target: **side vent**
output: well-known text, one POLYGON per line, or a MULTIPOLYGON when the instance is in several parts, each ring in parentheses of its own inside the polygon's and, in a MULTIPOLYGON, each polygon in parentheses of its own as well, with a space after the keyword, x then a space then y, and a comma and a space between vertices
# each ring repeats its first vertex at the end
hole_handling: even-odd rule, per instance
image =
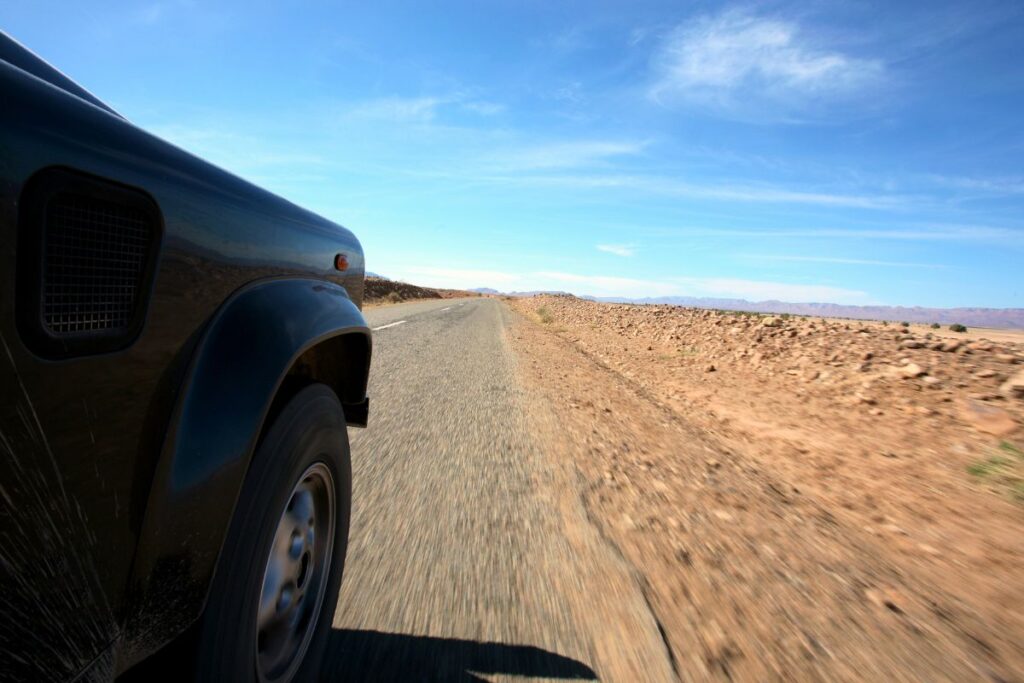
POLYGON ((48 169, 35 175, 24 188, 19 212, 17 298, 19 329, 28 346, 43 357, 60 358, 112 351, 128 346, 138 335, 143 325, 163 223, 157 205, 145 193, 104 180, 63 169, 48 169))

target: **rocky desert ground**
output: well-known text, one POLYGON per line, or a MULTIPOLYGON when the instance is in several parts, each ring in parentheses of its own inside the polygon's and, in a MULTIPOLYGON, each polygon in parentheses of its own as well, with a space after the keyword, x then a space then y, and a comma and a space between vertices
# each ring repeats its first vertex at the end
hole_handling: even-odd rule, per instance
POLYGON ((600 304, 565 295, 506 300, 520 315, 510 334, 525 384, 533 395, 534 428, 575 470, 581 498, 590 520, 623 557, 655 615, 677 676, 683 680, 1024 680, 1024 337, 1017 333, 963 334, 922 326, 721 312, 673 307, 600 304))

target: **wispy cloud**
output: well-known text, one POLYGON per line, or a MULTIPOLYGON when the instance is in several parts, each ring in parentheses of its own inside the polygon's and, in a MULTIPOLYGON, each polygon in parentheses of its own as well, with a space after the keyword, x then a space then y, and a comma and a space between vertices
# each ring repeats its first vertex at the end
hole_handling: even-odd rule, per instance
POLYGON ((131 18, 140 24, 147 25, 153 25, 160 21, 165 14, 166 6, 161 3, 152 3, 138 8, 131 13, 131 18))
POLYGON ((738 257, 764 261, 820 263, 851 265, 860 265, 890 267, 931 268, 947 268, 945 264, 938 264, 892 261, 835 257, 756 254, 739 254, 738 257))
POLYGON ((636 251, 635 247, 631 245, 607 244, 599 244, 595 247, 600 251, 623 257, 630 257, 635 255, 636 251))
POLYGON ((821 103, 848 96, 879 82, 885 71, 884 65, 876 59, 865 59, 818 47, 814 38, 794 22, 757 16, 746 11, 731 9, 714 16, 705 16, 677 27, 662 45, 655 58, 656 79, 648 91, 651 97, 659 102, 681 101, 710 106, 725 111, 749 113, 759 109, 758 116, 799 115, 802 108, 813 102, 821 103), (769 104, 774 111, 764 109, 769 104))
POLYGON ((819 284, 799 284, 729 278, 676 277, 658 280, 602 275, 581 274, 558 271, 542 271, 515 273, 502 271, 427 267, 388 268, 393 276, 430 286, 464 288, 488 286, 508 291, 569 291, 578 295, 631 298, 678 296, 742 298, 752 300, 776 299, 790 302, 873 303, 867 292, 819 284))
POLYGON ((493 102, 485 101, 470 101, 462 104, 463 108, 474 113, 484 116, 493 116, 503 113, 506 109, 505 105, 493 102))
POLYGON ((1024 194, 1024 177, 971 177, 931 175, 930 179, 942 186, 987 194, 1004 195, 1013 195, 1024 194))
POLYGON ((660 228, 650 230, 649 234, 665 236, 749 238, 774 239, 797 239, 812 238, 874 241, 879 240, 937 242, 952 242, 997 244, 1014 248, 1024 248, 1024 229, 1018 229, 980 225, 961 225, 937 223, 922 223, 890 228, 824 228, 756 229, 697 227, 660 228))
MULTIPOLYGON (((897 195, 873 194, 875 195, 803 191, 765 184, 755 185, 740 183, 705 184, 682 181, 666 176, 601 173, 575 174, 505 176, 479 177, 483 180, 523 184, 556 186, 586 189, 601 189, 618 188, 693 199, 738 202, 781 204, 797 204, 872 209, 895 209, 907 204, 908 197, 897 195)), ((550 161, 550 166, 554 166, 559 159, 562 166, 584 165, 585 155, 574 156, 570 154, 563 157, 553 156, 550 161)), ((533 166, 540 169, 545 166, 533 166)))
POLYGON ((362 101, 348 108, 344 115, 354 118, 407 123, 426 123, 435 120, 439 106, 450 102, 451 98, 437 97, 403 97, 393 96, 362 101))
POLYGON ((529 171, 562 168, 592 168, 603 165, 613 159, 641 154, 647 145, 647 142, 610 140, 583 140, 575 141, 557 142, 498 152, 492 164, 503 170, 529 171))
POLYGON ((729 278, 679 278, 675 280, 682 286, 697 292, 697 296, 706 296, 749 299, 753 301, 766 300, 777 300, 791 302, 821 302, 847 304, 864 304, 873 302, 867 292, 819 284, 799 284, 729 278))

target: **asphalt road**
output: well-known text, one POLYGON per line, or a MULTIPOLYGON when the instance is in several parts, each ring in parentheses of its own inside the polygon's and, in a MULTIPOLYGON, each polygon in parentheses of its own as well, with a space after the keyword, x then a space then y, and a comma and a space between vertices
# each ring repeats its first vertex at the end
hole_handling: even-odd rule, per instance
POLYGON ((527 419, 526 397, 516 378, 515 360, 505 340, 510 312, 496 299, 464 299, 409 303, 367 310, 374 333, 370 428, 350 430, 353 465, 353 516, 346 570, 323 679, 330 681, 404 680, 459 681, 529 679, 671 680, 671 669, 653 617, 622 558, 589 525, 572 488, 572 469, 547 458, 527 419))

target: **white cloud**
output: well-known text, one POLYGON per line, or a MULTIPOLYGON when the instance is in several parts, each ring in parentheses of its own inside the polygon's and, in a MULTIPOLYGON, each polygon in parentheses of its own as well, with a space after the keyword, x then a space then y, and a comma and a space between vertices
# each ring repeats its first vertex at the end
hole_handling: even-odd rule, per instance
POLYGON ((131 15, 134 20, 141 24, 147 25, 151 25, 155 24, 162 19, 165 14, 166 7, 160 3, 155 3, 143 6, 135 10, 131 15))
POLYGON ((935 223, 923 223, 889 229, 865 228, 808 228, 752 230, 746 229, 697 227, 663 228, 654 230, 653 234, 686 237, 726 237, 768 239, 813 238, 868 240, 918 241, 991 243, 1019 248, 1024 247, 1024 229, 1016 229, 977 225, 962 225, 935 223))
POLYGON ((463 104, 463 108, 483 116, 493 116, 504 112, 506 108, 504 105, 498 103, 483 101, 471 101, 463 104))
POLYGON ((411 98, 394 96, 363 101, 357 103, 347 110, 347 115, 354 118, 400 122, 423 123, 433 121, 440 106, 449 102, 451 98, 433 97, 419 97, 411 98))
POLYGON ((600 251, 601 251, 623 257, 630 257, 635 255, 636 249, 631 245, 599 244, 595 247, 600 251))
POLYGON ((943 186, 990 194, 1005 195, 1024 194, 1024 177, 998 177, 988 178, 944 176, 934 175, 930 178, 935 182, 943 186))
POLYGON ((794 22, 760 17, 738 10, 728 10, 716 16, 706 16, 678 27, 668 36, 655 58, 656 79, 648 93, 657 101, 680 100, 726 110, 740 110, 760 117, 797 115, 811 102, 825 102, 857 93, 880 81, 885 69, 879 60, 857 58, 832 50, 819 48, 794 22), (773 111, 765 111, 765 105, 772 105, 773 111))
POLYGON ((740 254, 741 257, 767 261, 775 261, 821 263, 852 265, 862 265, 892 267, 933 268, 946 268, 944 264, 935 264, 863 259, 836 257, 804 256, 778 255, 752 254, 740 254))
POLYGON ((578 295, 630 298, 678 296, 742 298, 753 300, 775 299, 792 302, 871 303, 870 297, 862 291, 817 284, 797 284, 727 278, 676 277, 657 280, 601 275, 576 274, 557 271, 541 271, 514 273, 504 271, 426 267, 410 267, 403 269, 389 268, 385 270, 394 278, 428 286, 455 288, 491 287, 504 291, 568 291, 578 295))
POLYGON ((747 299, 752 301, 769 300, 777 300, 791 302, 809 302, 851 304, 862 304, 871 303, 871 299, 866 292, 818 284, 797 284, 729 278, 676 278, 681 286, 693 292, 695 296, 703 296, 747 299))
POLYGON ((503 152, 494 161, 495 166, 504 170, 514 170, 521 171, 580 167, 591 168, 614 158, 641 154, 648 143, 631 141, 584 140, 578 141, 552 143, 503 152))
MULTIPOLYGON (((896 195, 865 195, 795 190, 768 185, 718 184, 701 184, 679 181, 669 177, 660 176, 612 174, 579 174, 499 176, 480 177, 485 180, 524 184, 556 186, 589 189, 618 188, 703 200, 714 200, 734 202, 797 204, 855 208, 891 209, 906 205, 908 197, 896 195)), ((573 157, 567 154, 562 160, 566 165, 573 163, 573 157)), ((555 157, 549 162, 554 165, 555 157)))

